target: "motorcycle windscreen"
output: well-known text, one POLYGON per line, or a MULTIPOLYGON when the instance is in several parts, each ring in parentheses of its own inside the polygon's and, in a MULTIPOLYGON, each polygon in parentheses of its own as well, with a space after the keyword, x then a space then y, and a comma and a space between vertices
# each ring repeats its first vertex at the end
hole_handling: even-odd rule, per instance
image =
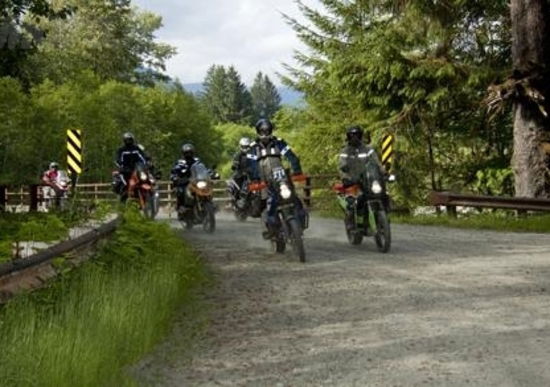
POLYGON ((65 170, 61 170, 57 172, 59 173, 58 174, 57 179, 59 182, 63 182, 66 183, 70 180, 68 175, 65 170))
POLYGON ((198 162, 191 166, 191 176, 192 180, 197 181, 210 181, 210 174, 208 168, 203 164, 199 162, 198 162))
POLYGON ((384 187, 384 180, 379 166, 377 162, 373 158, 369 158, 365 165, 365 174, 367 186, 369 192, 371 191, 370 187, 374 181, 378 181, 381 186, 384 187))

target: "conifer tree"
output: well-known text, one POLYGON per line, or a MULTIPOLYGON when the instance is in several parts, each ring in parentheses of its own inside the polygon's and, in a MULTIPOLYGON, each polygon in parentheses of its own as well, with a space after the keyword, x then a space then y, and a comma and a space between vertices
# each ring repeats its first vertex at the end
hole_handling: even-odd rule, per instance
POLYGON ((256 76, 250 91, 252 101, 253 121, 254 121, 260 118, 272 118, 275 113, 280 109, 281 98, 275 86, 271 81, 268 76, 259 72, 256 76))

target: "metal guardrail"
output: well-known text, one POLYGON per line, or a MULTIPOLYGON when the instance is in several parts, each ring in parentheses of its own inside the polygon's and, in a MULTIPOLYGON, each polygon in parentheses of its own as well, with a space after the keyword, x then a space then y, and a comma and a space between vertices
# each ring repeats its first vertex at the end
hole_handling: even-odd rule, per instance
POLYGON ((465 207, 503 209, 522 211, 550 211, 550 199, 541 199, 514 197, 498 197, 486 196, 468 195, 449 192, 442 192, 432 191, 429 196, 428 200, 431 205, 438 206, 446 206, 449 215, 456 216, 456 207, 460 206, 465 207))
POLYGON ((45 249, 27 258, 13 260, 7 263, 0 265, 0 277, 5 276, 32 267, 39 265, 69 252, 80 248, 94 242, 107 236, 114 232, 120 223, 120 218, 117 218, 76 238, 64 241, 60 243, 45 249))

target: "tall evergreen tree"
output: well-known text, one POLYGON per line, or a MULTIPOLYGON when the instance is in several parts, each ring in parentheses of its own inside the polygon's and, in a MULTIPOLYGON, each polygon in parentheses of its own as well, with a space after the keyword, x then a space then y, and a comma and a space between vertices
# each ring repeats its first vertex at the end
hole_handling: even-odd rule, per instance
POLYGON ((252 103, 250 94, 236 69, 232 66, 226 69, 223 65, 213 65, 209 69, 203 83, 204 89, 202 99, 207 109, 217 123, 225 123, 229 122, 238 123, 246 123, 250 120, 252 103))
POLYGON ((272 118, 275 113, 280 109, 281 98, 275 86, 271 81, 268 76, 259 72, 256 76, 250 91, 252 101, 253 121, 263 117, 268 118, 272 118))
POLYGON ((308 133, 313 152, 319 156, 318 167, 327 168, 326 154, 336 154, 338 145, 332 145, 341 141, 343 126, 353 123, 362 123, 372 132, 375 140, 388 131, 398 131, 398 153, 396 168, 403 164, 400 187, 410 187, 407 196, 424 195, 426 190, 452 187, 456 182, 471 183, 475 178, 475 169, 506 160, 508 136, 499 123, 486 124, 486 115, 481 103, 488 85, 505 74, 509 58, 508 21, 506 17, 507 3, 500 0, 387 1, 353 0, 348 1, 320 0, 325 10, 320 12, 297 1, 308 24, 292 18, 286 18, 299 37, 309 48, 309 53, 296 53, 300 67, 288 67, 289 74, 285 81, 303 92, 316 117, 308 133), (486 141, 494 137, 499 141, 486 141))
POLYGON ((226 111, 225 122, 244 123, 248 122, 250 120, 252 104, 252 100, 250 94, 234 66, 230 66, 227 71, 226 86, 226 111))
POLYGON ((225 68, 222 66, 212 65, 208 70, 205 78, 203 82, 203 86, 204 90, 202 94, 202 101, 206 108, 213 118, 216 123, 225 122, 226 109, 225 102, 227 100, 226 93, 227 93, 226 82, 227 77, 225 68))

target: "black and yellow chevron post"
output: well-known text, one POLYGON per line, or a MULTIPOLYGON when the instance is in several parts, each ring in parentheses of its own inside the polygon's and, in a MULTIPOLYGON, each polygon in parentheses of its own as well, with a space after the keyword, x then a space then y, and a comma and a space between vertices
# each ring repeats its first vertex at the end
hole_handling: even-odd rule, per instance
POLYGON ((82 173, 83 167, 82 143, 81 130, 77 129, 68 129, 67 132, 67 166, 70 173, 73 177, 82 173))
POLYGON ((389 134, 383 137, 382 144, 382 154, 381 161, 388 172, 391 168, 393 160, 393 153, 395 140, 395 136, 393 134, 389 134))

